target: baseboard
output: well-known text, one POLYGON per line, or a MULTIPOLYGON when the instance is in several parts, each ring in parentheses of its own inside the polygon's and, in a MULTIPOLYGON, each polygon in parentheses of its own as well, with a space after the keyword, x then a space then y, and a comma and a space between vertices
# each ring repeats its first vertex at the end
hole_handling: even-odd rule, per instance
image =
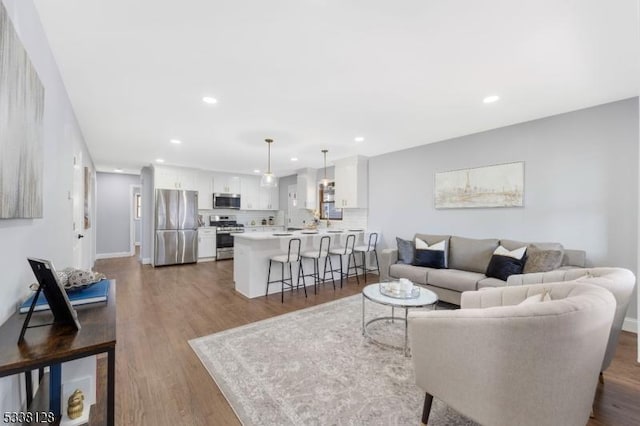
POLYGON ((622 326, 622 330, 638 334, 638 320, 633 318, 627 317, 626 317, 624 321, 622 326))
POLYGON ((143 258, 142 260, 142 264, 151 264, 151 259, 149 258, 143 258))
POLYGON ((96 254, 96 259, 107 259, 111 258, 130 257, 131 253, 127 251, 128 252, 122 252, 104 253, 96 254))

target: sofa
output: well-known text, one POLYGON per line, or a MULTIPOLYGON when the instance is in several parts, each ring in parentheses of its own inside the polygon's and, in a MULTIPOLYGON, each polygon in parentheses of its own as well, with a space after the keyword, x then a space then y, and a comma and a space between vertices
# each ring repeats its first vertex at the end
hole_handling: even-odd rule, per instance
POLYGON ((460 305, 461 294, 465 291, 473 291, 488 287, 507 287, 507 281, 491 277, 486 277, 485 273, 495 250, 500 246, 508 250, 515 250, 524 246, 533 247, 539 250, 560 250, 564 253, 557 269, 569 269, 585 267, 586 252, 579 250, 565 249, 560 243, 548 242, 532 243, 506 239, 476 239, 446 235, 416 234, 414 240, 418 238, 431 245, 444 241, 446 246, 447 268, 439 269, 398 263, 398 249, 384 249, 380 255, 380 279, 384 280, 406 278, 417 284, 424 286, 436 293, 441 301, 460 305))
MULTIPOLYGON (((600 278, 591 278, 581 282, 567 282, 484 289, 462 294, 461 309, 428 311, 412 310, 408 316, 409 338, 417 385, 426 393, 422 422, 427 423, 433 397, 437 398, 458 412, 481 424, 500 426, 585 425, 588 420, 616 308, 616 301, 611 292, 589 282, 600 278), (529 303, 524 300, 539 296, 539 300, 529 303), (543 295, 549 295, 550 300, 544 301, 543 295)), ((620 275, 626 280, 627 273, 620 275)))

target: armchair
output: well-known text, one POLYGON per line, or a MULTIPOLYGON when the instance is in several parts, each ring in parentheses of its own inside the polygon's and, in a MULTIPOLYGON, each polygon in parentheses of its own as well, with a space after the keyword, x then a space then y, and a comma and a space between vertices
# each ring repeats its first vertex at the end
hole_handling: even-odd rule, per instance
POLYGON ((422 423, 427 423, 433 396, 437 397, 458 412, 482 424, 493 425, 585 425, 588 419, 616 307, 616 300, 609 291, 593 285, 572 282, 496 288, 462 294, 462 310, 411 311, 408 318, 409 337, 417 385, 426 392, 422 423), (521 305, 517 305, 528 297, 548 290, 552 301, 521 305))

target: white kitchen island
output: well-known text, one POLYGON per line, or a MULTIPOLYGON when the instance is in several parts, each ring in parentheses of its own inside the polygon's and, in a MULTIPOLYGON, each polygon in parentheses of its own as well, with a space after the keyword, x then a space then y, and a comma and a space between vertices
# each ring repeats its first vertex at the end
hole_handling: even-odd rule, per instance
MULTIPOLYGON (((249 298, 260 297, 266 295, 266 287, 269 264, 269 258, 275 255, 286 254, 290 238, 299 238, 301 242, 301 252, 319 249, 320 236, 329 235, 331 239, 331 248, 343 247, 348 234, 356 234, 356 246, 365 244, 365 235, 369 236, 367 231, 344 231, 336 233, 331 230, 321 230, 316 234, 307 234, 302 231, 294 231, 286 232, 292 235, 283 236, 273 235, 284 232, 255 232, 235 234, 234 249, 234 278, 236 291, 249 298)), ((274 262, 271 271, 271 282, 281 278, 281 270, 280 263, 274 262)), ((269 288, 269 294, 282 292, 280 283, 272 283, 269 288)), ((305 274, 313 273, 313 267, 311 261, 305 261, 303 267, 305 274)), ((295 285, 299 267, 295 261, 292 265, 293 281, 295 285)), ((333 268, 339 270, 339 256, 332 256, 333 268)), ((313 278, 306 277, 306 287, 313 287, 313 278)), ((335 273, 334 278, 339 286, 339 273, 335 273)), ((285 267, 285 277, 289 274, 288 267, 285 267)), ((320 271, 324 264, 324 259, 321 259, 320 271)), ((326 279, 330 282, 330 274, 326 273, 326 279)), ((346 269, 347 258, 344 258, 344 268, 346 269)), ((356 261, 360 264, 361 260, 356 255, 356 261)), ((324 285, 333 285, 329 283, 324 285)), ((285 287, 285 291, 289 288, 285 287)))

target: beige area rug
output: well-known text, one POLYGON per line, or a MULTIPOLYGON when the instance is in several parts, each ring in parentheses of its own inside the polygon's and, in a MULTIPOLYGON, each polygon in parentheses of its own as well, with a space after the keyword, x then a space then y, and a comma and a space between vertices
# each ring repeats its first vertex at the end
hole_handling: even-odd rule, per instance
MULTIPOLYGON (((401 351, 380 346, 362 337, 362 296, 357 295, 192 340, 190 344, 225 396, 242 423, 246 425, 419 425, 424 394, 415 384, 411 359, 403 356, 401 351)), ((475 425, 435 399, 429 425, 475 425)), ((401 344, 403 337, 403 322, 393 324, 380 321, 371 325, 371 334, 390 343, 401 344)), ((367 319, 390 314, 390 308, 367 301, 366 309, 367 319)))

